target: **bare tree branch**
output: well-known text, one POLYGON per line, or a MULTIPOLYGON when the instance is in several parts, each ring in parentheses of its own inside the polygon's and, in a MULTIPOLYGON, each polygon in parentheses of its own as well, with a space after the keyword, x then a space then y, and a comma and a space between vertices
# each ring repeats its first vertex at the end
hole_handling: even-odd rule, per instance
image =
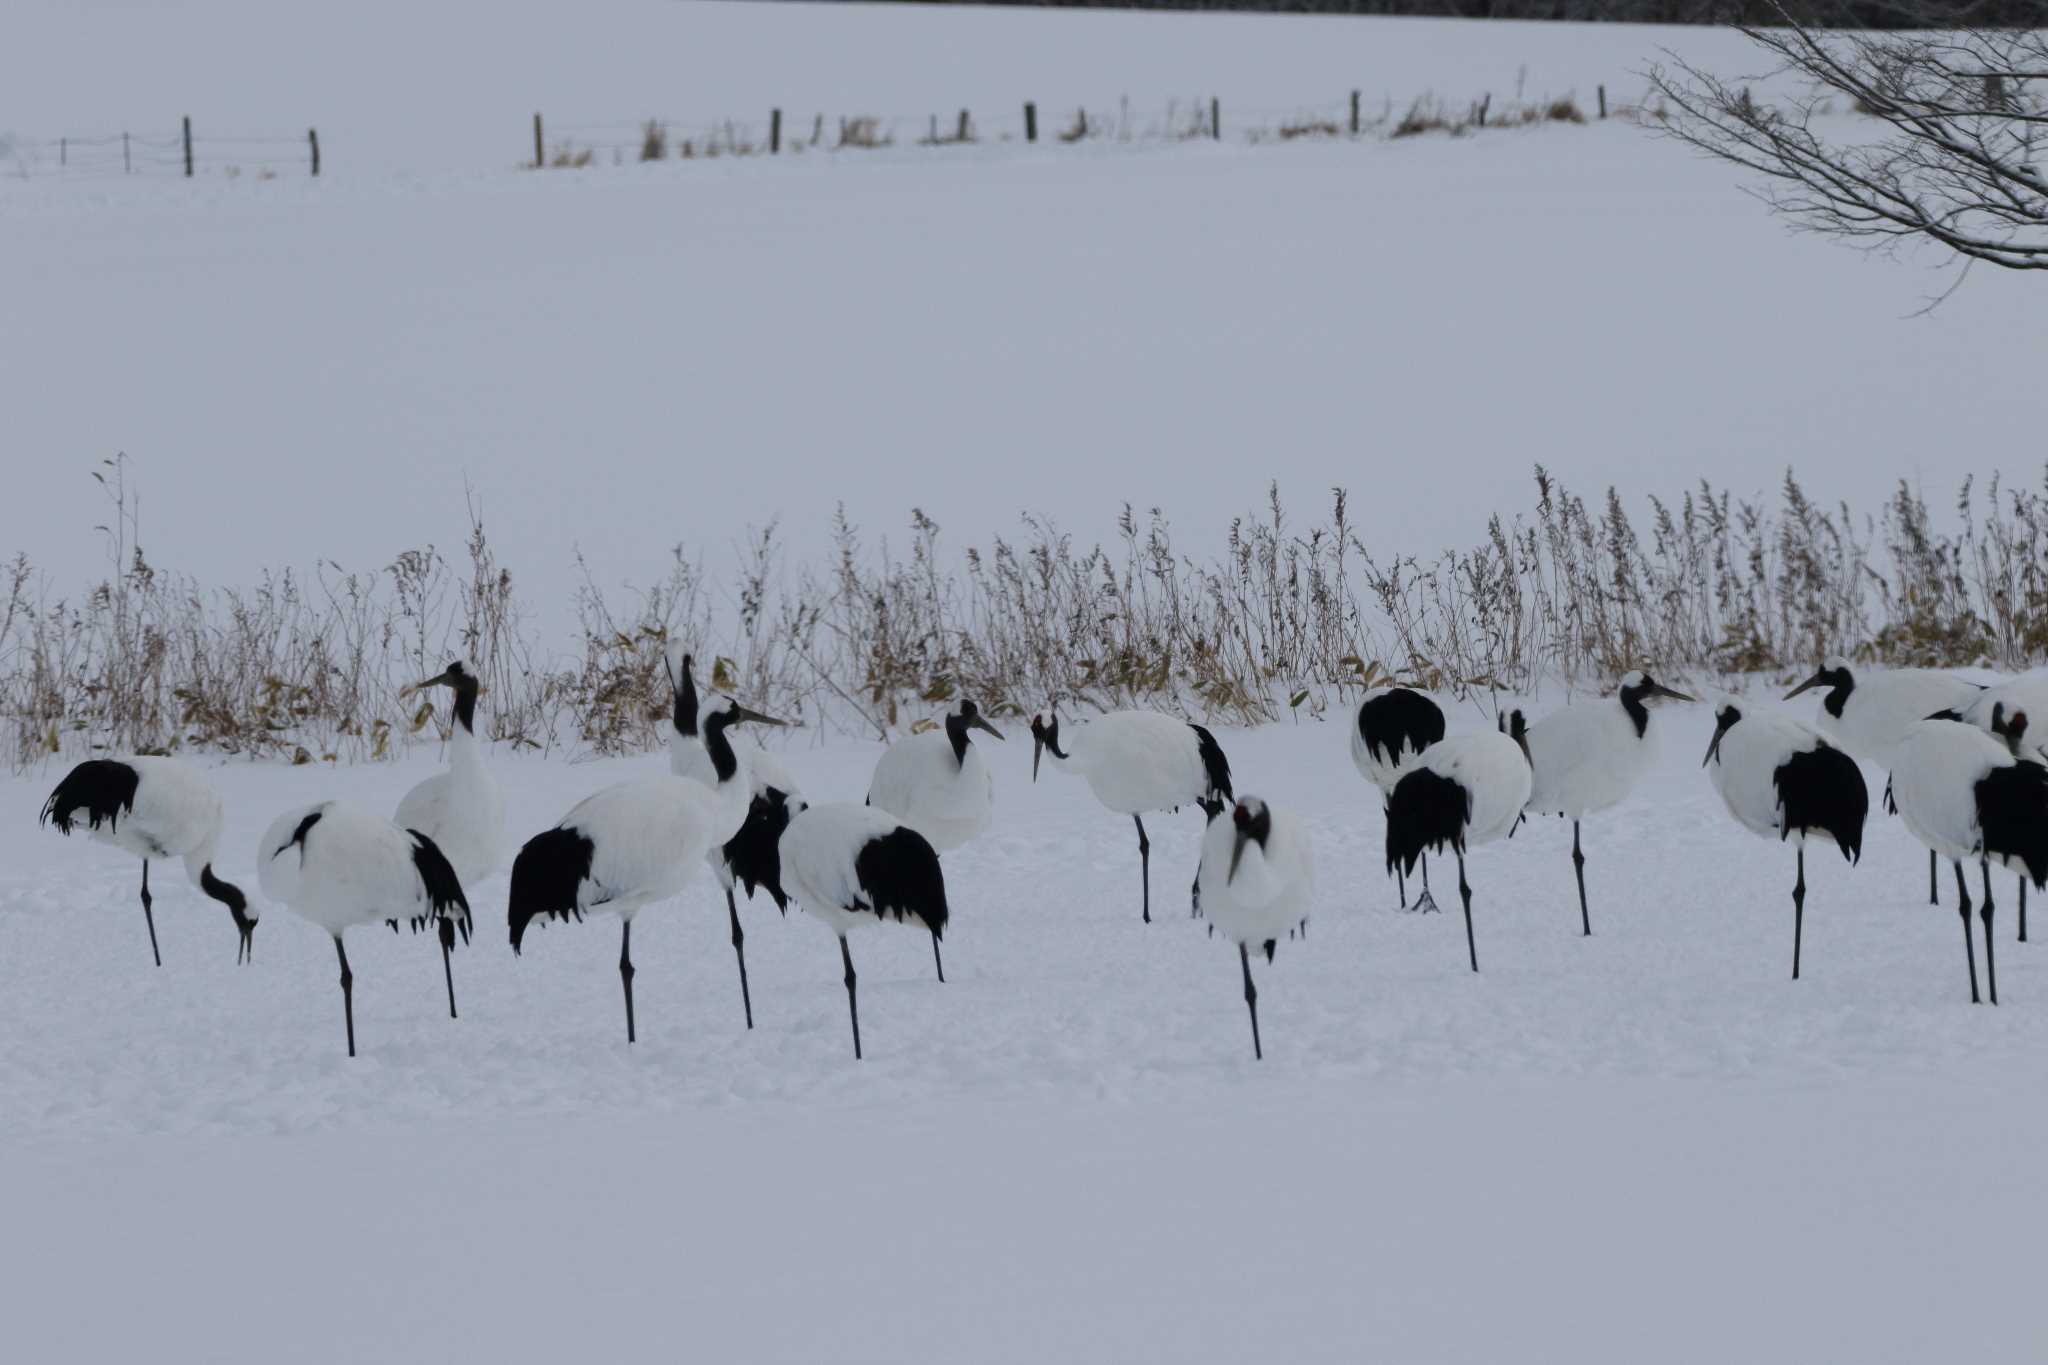
POLYGON ((1647 74, 1666 106, 1660 130, 1688 145, 1766 178, 1757 195, 1797 228, 1845 239, 1868 249, 1890 250, 1912 242, 1933 242, 1962 258, 2016 270, 2048 269, 2048 30, 2026 29, 1831 30, 1808 26, 1776 0, 1768 0, 1776 27, 1739 27, 1773 64, 1753 77, 1722 77, 1675 56, 1647 74))

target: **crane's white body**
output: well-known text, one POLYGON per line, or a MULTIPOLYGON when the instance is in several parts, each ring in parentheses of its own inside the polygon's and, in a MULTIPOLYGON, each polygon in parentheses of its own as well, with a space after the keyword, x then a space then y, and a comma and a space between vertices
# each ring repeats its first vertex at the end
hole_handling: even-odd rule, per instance
POLYGON ((1131 710, 1112 712, 1063 727, 1059 738, 1065 759, 1046 750, 1042 761, 1058 770, 1084 778, 1098 801, 1112 812, 1135 815, 1193 805, 1209 794, 1210 782, 1196 734, 1187 721, 1157 711, 1131 710))
POLYGON ((1782 837, 1804 842, 1811 833, 1829 838, 1825 830, 1785 829, 1785 803, 1776 783, 1776 773, 1796 755, 1828 743, 1817 729, 1787 715, 1747 711, 1721 737, 1715 758, 1706 764, 1711 783, 1736 821, 1755 834, 1775 839, 1782 837))
POLYGON ((472 729, 458 720, 452 727, 448 769, 414 786, 400 802, 394 819, 398 828, 418 830, 434 841, 466 888, 496 872, 503 862, 505 850, 505 801, 484 760, 479 742, 472 729))
POLYGON ((1648 706, 1642 735, 1617 696, 1589 700, 1551 712, 1527 727, 1531 787, 1526 809, 1536 814, 1560 815, 1576 821, 1624 801, 1655 760, 1656 710, 1648 706))
POLYGON ((1234 876, 1229 872, 1238 830, 1228 814, 1210 821, 1203 837, 1198 875, 1203 913, 1219 933, 1231 941, 1256 947, 1281 939, 1307 919, 1313 895, 1313 853, 1307 828, 1292 812, 1268 805, 1272 827, 1263 845, 1253 840, 1245 844, 1234 876))
POLYGON ((1531 766, 1520 745, 1506 735, 1493 731, 1477 731, 1448 737, 1426 750, 1413 767, 1431 771, 1458 784, 1467 794, 1469 804, 1463 838, 1468 849, 1507 837, 1528 804, 1532 785, 1531 766))
MULTIPOLYGON (((1892 791, 1899 814, 1913 835, 1944 859, 1967 862, 1983 856, 1983 838, 1975 787, 1991 771, 2018 763, 2003 742, 1968 724, 1948 721, 1921 721, 1909 727, 1893 748, 1892 791)), ((2008 859, 1994 855, 1991 860, 2007 866, 2008 859)))
POLYGON ((1818 714, 1818 729, 1855 757, 1876 766, 1896 769, 1895 751, 1913 728, 1937 712, 1948 711, 1966 715, 1980 700, 1983 688, 1947 673, 1924 669, 1903 669, 1884 672, 1863 672, 1856 674, 1838 717, 1829 709, 1825 697, 1818 714))
POLYGON ((629 921, 642 907, 677 897, 708 858, 740 829, 751 796, 744 756, 734 778, 715 787, 690 778, 662 775, 627 781, 600 790, 573 808, 557 825, 581 833, 593 843, 589 871, 577 887, 577 907, 584 912, 606 911, 629 921))
POLYGON ((1403 745, 1391 757, 1374 753, 1367 745, 1354 718, 1350 735, 1350 754, 1355 767, 1362 777, 1380 790, 1383 795, 1391 793, 1399 778, 1411 768, 1422 752, 1403 745))
POLYGON ((986 832, 993 820, 993 776, 980 745, 969 739, 958 757, 944 727, 900 739, 882 754, 872 775, 868 796, 873 806, 921 833, 941 854, 958 847, 986 832))
POLYGON ((888 835, 906 823, 878 809, 849 803, 827 803, 805 809, 793 817, 779 844, 784 888, 802 908, 842 937, 853 928, 877 922, 877 914, 862 907, 867 900, 856 874, 856 858, 870 841, 888 835))
POLYGON ((91 839, 146 860, 181 859, 192 885, 199 885, 203 870, 214 861, 223 821, 223 808, 218 792, 206 778, 189 765, 169 757, 123 756, 114 761, 135 771, 138 779, 132 808, 86 831, 91 839))
POLYGON ((382 817, 336 800, 291 809, 272 822, 257 849, 259 884, 266 897, 285 906, 337 938, 346 929, 388 921, 438 919, 415 859, 416 847, 412 835, 382 817), (293 838, 302 823, 315 813, 320 817, 297 841, 293 838))

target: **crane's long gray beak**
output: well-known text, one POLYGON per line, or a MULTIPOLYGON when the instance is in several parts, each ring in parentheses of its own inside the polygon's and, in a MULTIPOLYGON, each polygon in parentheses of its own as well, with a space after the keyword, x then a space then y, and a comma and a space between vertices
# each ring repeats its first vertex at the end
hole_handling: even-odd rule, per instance
POLYGON ((1044 741, 1034 733, 1033 744, 1032 779, 1035 784, 1038 777, 1040 762, 1044 747, 1044 741))
POLYGON ((1785 700, 1790 700, 1813 688, 1825 685, 1826 679, 1823 673, 1818 672, 1785 695, 1785 700))
POLYGON ((980 730, 1000 740, 1006 740, 1005 735, 981 716, 977 715, 970 723, 972 727, 980 730))
POLYGON ((787 727, 789 722, 756 712, 735 703, 733 709, 735 721, 749 722, 780 727, 787 727))
POLYGON ((1235 833, 1231 863, 1226 878, 1226 885, 1231 884, 1239 867, 1242 855, 1251 837, 1248 831, 1240 826, 1235 833))
POLYGON ((1718 752, 1725 729, 1717 729, 1710 743, 1702 762, 1702 769, 1717 758, 1718 752))
POLYGON ((1685 702, 1695 702, 1697 698, 1679 691, 1660 685, 1652 686, 1651 694, 1662 698, 1685 702))

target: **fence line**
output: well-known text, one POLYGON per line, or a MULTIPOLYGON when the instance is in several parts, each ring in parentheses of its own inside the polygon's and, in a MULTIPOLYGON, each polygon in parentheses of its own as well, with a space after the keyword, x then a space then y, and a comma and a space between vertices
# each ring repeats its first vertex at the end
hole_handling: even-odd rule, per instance
POLYGON ((273 172, 296 169, 317 177, 322 169, 317 129, 309 128, 303 136, 215 135, 195 131, 189 118, 183 118, 176 130, 160 135, 155 130, 36 138, 0 137, 0 176, 94 179, 119 176, 176 174, 182 179, 215 172, 232 176, 250 170, 273 172))

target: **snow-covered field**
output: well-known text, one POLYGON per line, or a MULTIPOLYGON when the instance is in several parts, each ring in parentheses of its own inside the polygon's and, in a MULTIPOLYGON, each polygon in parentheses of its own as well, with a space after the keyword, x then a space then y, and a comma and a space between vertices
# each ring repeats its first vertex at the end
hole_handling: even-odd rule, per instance
MULTIPOLYGON (((1661 762, 1642 798, 1587 827, 1594 938, 1580 937, 1564 827, 1540 824, 1470 860, 1482 974, 1468 972, 1458 914, 1403 915, 1379 870, 1382 823, 1332 724, 1224 734, 1241 786, 1306 812, 1320 857, 1312 932, 1259 972, 1266 1062, 1253 1063, 1233 953, 1183 916, 1198 816, 1152 821, 1159 921, 1139 923, 1133 832, 1052 772, 1032 786, 1024 734, 997 747, 998 827, 949 859, 948 984, 934 982, 925 938, 891 926, 856 938, 867 1061, 851 1059, 837 953, 821 926, 761 903, 743 911, 758 1028, 744 1031, 722 904, 709 883, 641 918, 634 941, 641 1042, 623 1042, 615 920, 537 930, 518 959, 505 946, 503 875, 471 891, 484 930, 455 965, 463 1018, 447 1020, 432 941, 364 931, 352 937, 360 1059, 345 1059, 333 955, 317 930, 276 909, 259 926, 254 966, 237 969, 226 914, 166 876, 156 906, 166 966, 150 966, 130 861, 32 827, 51 774, 6 781, 0 848, 0 1124, 11 1335, 31 1355, 89 1356, 154 1331, 204 1357, 352 1359, 618 1355, 656 1343, 741 1359, 1131 1359, 1924 1359, 1963 1340, 1991 1360, 2042 1350, 2029 1231, 2048 1205, 2033 1175, 2048 1060, 2048 959, 2011 941, 2011 883, 2002 886, 2000 1008, 1969 1006, 1954 910, 1924 905, 1924 855, 1895 820, 1874 820, 1864 865, 1810 858, 1804 981, 1789 981, 1791 854, 1737 829, 1697 769, 1712 723, 1697 707, 1669 712, 1661 762), (120 1288, 121 1312, 78 1315, 78 1279, 120 1288)), ((387 806, 430 764, 335 770, 226 764, 213 772, 230 797, 223 870, 247 884, 261 827, 288 804, 335 793, 387 806)), ((522 838, 600 784, 665 763, 567 765, 498 760, 522 838)), ((814 797, 858 797, 876 750, 854 745, 790 752, 814 797)))
MULTIPOLYGON (((1711 718, 1672 710, 1661 763, 1639 799, 1587 827, 1594 938, 1579 936, 1566 829, 1545 823, 1471 859, 1482 975, 1467 971, 1458 916, 1402 915, 1380 870, 1382 823, 1333 723, 1223 733, 1240 787, 1306 813, 1320 858, 1312 933, 1259 972, 1266 1061, 1253 1064, 1234 955, 1181 915, 1199 817, 1152 822, 1160 922, 1139 923, 1133 831, 1056 774, 1030 785, 1028 735, 997 746, 998 826, 948 859, 947 985, 918 933, 888 927, 857 938, 866 1062, 850 1057, 837 951, 816 923, 745 910, 757 1029, 744 1031, 723 909, 708 882, 638 921, 638 1045, 623 1043, 614 921, 548 927, 507 951, 503 875, 470 891, 484 932, 455 962, 463 1018, 446 1019, 433 944, 378 932, 351 941, 361 1058, 345 1059, 333 953, 315 929, 273 909, 241 969, 225 913, 160 871, 161 971, 150 966, 131 861, 34 826, 57 769, 0 779, 0 1326, 13 1358, 965 1360, 1992 1360, 2048 1357, 2033 1256, 2048 1062, 2048 947, 2015 945, 2003 886, 1999 1008, 1969 1006, 1954 910, 1924 905, 1924 852, 1878 816, 1861 867, 1811 858, 1803 982, 1789 981, 1791 855, 1737 829, 1698 770, 1711 718)), ((1125 498, 1172 513, 1195 549, 1275 478, 1307 498, 1342 483, 1374 551, 1436 552, 1524 503, 1533 461, 1582 489, 1768 488, 1793 463, 1818 499, 1870 503, 1901 477, 1939 492, 2014 450, 2031 478, 2041 349, 2039 300, 2009 280, 1977 279, 1929 319, 1903 320, 1945 277, 1785 235, 1726 175, 1623 123, 1352 145, 979 148, 522 174, 531 110, 569 122, 787 109, 882 113, 1220 96, 1231 112, 1305 102, 1577 92, 1633 95, 1659 43, 1742 66, 1726 35, 1602 27, 679 3, 352 5, 21 0, 0 23, 0 127, 24 137, 166 125, 323 135, 323 179, 119 182, 0 176, 0 422, 10 454, 0 549, 27 551, 66 593, 100 560, 89 466, 118 449, 135 457, 151 560, 219 584, 318 558, 374 567, 408 544, 458 539, 466 480, 506 561, 548 606, 567 601, 578 547, 603 580, 654 578, 676 540, 716 560, 742 523, 778 516, 810 559, 833 506, 891 527, 916 503, 964 539, 1037 509, 1093 535, 1125 498)), ((334 794, 386 809, 435 762, 425 747, 398 764, 341 770, 211 761, 229 802, 222 872, 252 889, 255 839, 280 809, 334 794)), ((545 762, 496 754, 521 838, 595 787, 665 761, 545 762)), ((812 798, 859 798, 876 747, 796 742, 789 753, 812 798)))

